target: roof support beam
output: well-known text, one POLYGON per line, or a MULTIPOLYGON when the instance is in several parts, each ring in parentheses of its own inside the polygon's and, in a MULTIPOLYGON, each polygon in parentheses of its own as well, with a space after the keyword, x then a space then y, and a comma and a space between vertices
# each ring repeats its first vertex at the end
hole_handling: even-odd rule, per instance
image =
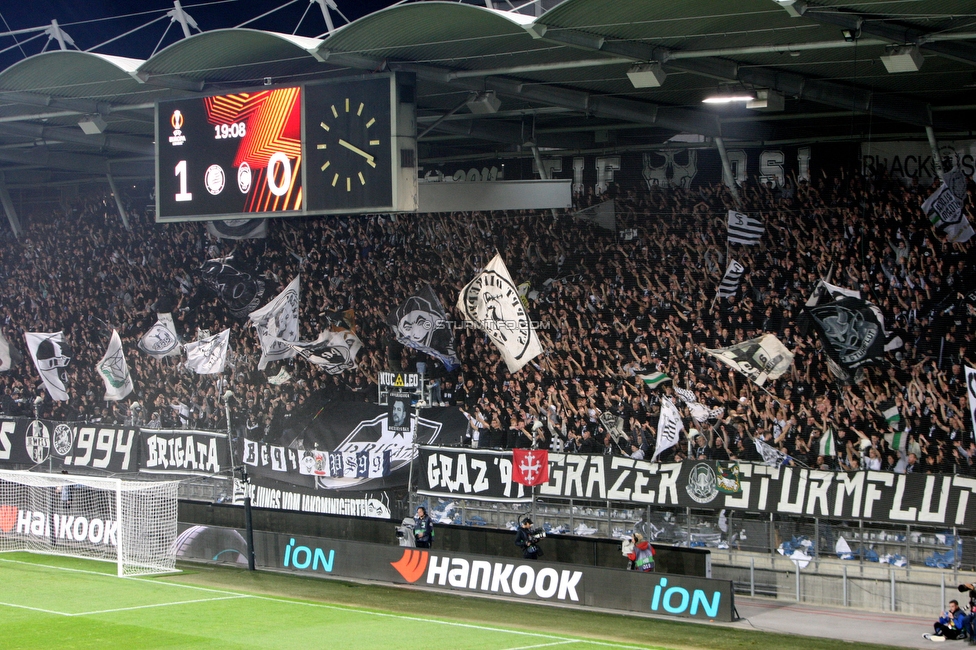
POLYGON ((103 174, 107 172, 107 160, 100 157, 80 154, 60 152, 53 152, 46 147, 35 147, 24 150, 0 149, 0 160, 21 165, 37 168, 50 168, 92 174, 103 174))
POLYGON ((11 199, 7 186, 6 179, 2 173, 0 173, 0 202, 6 215, 9 224, 14 235, 19 239, 23 232, 15 207, 11 199))
MULTIPOLYGON (((540 38, 584 49, 594 50, 632 57, 636 61, 657 61, 671 68, 712 78, 735 81, 770 89, 819 103, 840 108, 869 111, 886 118, 920 126, 932 126, 931 113, 929 104, 902 97, 874 97, 871 92, 835 83, 761 67, 741 67, 733 61, 713 56, 698 57, 699 53, 674 51, 633 42, 619 41, 608 42, 602 37, 572 30, 544 29, 540 38)), ((786 46, 764 46, 770 51, 789 50, 786 46)), ((829 41, 829 47, 840 47, 839 42, 829 41)), ((733 55, 733 50, 727 50, 728 55, 733 55)), ((812 11, 803 14, 809 17, 812 11)))
MULTIPOLYGON (((874 36, 895 44, 918 44, 922 50, 951 59, 976 66, 976 46, 970 43, 950 42, 943 39, 953 36, 951 31, 945 30, 943 34, 933 35, 931 41, 929 32, 876 16, 863 16, 856 13, 831 7, 804 5, 800 12, 803 17, 822 24, 834 25, 843 29, 849 29, 864 35, 874 36)), ((792 6, 798 7, 799 1, 792 6)))
POLYGON ((103 150, 121 151, 151 156, 155 154, 155 147, 151 141, 131 136, 115 135, 87 135, 79 130, 24 123, 1 123, 0 132, 33 138, 75 143, 93 147, 103 150))

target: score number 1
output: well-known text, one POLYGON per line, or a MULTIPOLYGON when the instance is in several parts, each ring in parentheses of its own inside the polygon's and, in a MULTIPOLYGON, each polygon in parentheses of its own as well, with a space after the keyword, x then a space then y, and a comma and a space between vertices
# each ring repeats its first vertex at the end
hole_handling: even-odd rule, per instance
POLYGON ((192 193, 187 191, 187 164, 186 160, 180 160, 175 167, 175 174, 179 180, 180 191, 175 196, 175 201, 182 202, 191 201, 193 197, 192 193))

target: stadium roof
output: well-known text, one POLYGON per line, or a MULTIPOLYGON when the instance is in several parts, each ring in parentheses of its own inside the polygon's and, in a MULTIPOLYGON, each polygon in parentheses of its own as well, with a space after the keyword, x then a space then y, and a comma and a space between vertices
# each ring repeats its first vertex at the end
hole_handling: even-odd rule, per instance
POLYGON ((501 0, 460 2, 407 2, 383 9, 342 26, 320 39, 238 28, 192 34, 143 61, 69 49, 33 54, 0 72, 0 170, 9 185, 51 184, 106 177, 151 179, 153 172, 153 103, 158 100, 390 70, 416 72, 421 166, 432 166, 446 161, 529 155, 527 142, 551 151, 592 152, 658 148, 678 134, 707 146, 716 137, 747 143, 788 143, 926 137, 926 126, 940 139, 971 137, 976 113, 976 13, 971 0, 894 1, 788 0, 539 0, 516 10, 501 0), (765 109, 702 104, 704 97, 727 92, 765 95, 765 109), (472 114, 466 103, 489 90, 502 102, 495 112, 472 114))

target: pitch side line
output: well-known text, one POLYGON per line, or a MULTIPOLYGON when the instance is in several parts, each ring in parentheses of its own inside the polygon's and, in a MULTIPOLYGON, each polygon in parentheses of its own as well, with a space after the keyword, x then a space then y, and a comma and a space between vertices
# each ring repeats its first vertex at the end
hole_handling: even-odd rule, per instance
POLYGON ((54 615, 63 616, 71 616, 71 614, 40 608, 23 605, 1 602, 0 601, 0 606, 22 609, 38 612, 54 615))
POLYGON ((579 643, 587 643, 584 641, 580 641, 573 639, 575 640, 568 640, 551 643, 541 644, 526 646, 522 646, 515 648, 510 648, 505 650, 528 650, 538 648, 548 647, 560 645, 565 645, 579 643))
POLYGON ((144 609, 185 605, 199 603, 252 598, 246 595, 236 595, 203 599, 143 605, 94 611, 66 614, 69 616, 83 616, 96 615, 121 612, 144 609))

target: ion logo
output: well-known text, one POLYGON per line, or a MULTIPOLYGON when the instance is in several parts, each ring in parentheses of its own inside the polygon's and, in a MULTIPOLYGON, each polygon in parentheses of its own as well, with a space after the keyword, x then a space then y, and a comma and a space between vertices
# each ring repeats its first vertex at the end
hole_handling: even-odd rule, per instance
POLYGON ((420 579, 427 567, 429 553, 426 551, 420 551, 413 549, 405 549, 404 554, 397 562, 391 564, 407 582, 413 583, 420 579))
POLYGON ((324 572, 331 572, 333 567, 334 557, 334 549, 329 550, 328 559, 321 548, 312 549, 306 546, 295 546, 295 539, 291 538, 289 544, 286 546, 283 565, 286 569, 291 566, 297 569, 306 569, 310 567, 314 571, 318 570, 320 566, 324 572))
POLYGON ((697 615, 700 607, 708 617, 716 617, 718 613, 721 599, 721 592, 713 592, 711 602, 709 602, 703 590, 697 589, 692 592, 678 586, 667 588, 668 582, 667 578, 661 578, 659 584, 655 586, 650 608, 653 612, 662 609, 669 614, 681 614, 687 612, 693 616, 697 615))

